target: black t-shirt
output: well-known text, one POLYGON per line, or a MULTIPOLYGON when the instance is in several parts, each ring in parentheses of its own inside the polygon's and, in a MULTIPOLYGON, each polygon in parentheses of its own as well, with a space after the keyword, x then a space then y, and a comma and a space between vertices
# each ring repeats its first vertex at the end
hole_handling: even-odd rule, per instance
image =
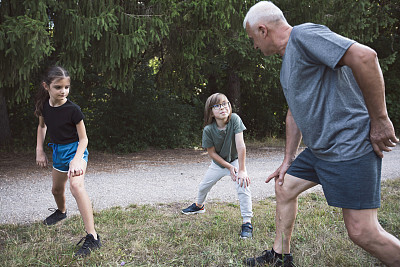
POLYGON ((77 130, 75 125, 85 118, 79 106, 67 99, 67 102, 61 106, 57 107, 51 107, 48 100, 44 102, 42 113, 50 138, 53 143, 60 144, 66 144, 74 142, 79 141, 77 130))

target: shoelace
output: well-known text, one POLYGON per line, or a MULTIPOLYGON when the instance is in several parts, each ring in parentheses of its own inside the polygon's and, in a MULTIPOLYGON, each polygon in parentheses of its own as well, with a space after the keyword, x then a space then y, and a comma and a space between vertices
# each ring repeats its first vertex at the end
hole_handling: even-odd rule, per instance
POLYGON ((55 208, 48 208, 49 211, 54 213, 57 209, 55 208))

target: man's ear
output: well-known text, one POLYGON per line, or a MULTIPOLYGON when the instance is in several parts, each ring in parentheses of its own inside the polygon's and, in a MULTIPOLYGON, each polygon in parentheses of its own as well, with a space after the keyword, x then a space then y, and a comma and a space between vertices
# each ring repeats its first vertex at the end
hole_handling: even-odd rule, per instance
POLYGON ((260 32, 264 38, 268 36, 268 28, 265 26, 267 25, 261 24, 258 26, 259 33, 260 32))

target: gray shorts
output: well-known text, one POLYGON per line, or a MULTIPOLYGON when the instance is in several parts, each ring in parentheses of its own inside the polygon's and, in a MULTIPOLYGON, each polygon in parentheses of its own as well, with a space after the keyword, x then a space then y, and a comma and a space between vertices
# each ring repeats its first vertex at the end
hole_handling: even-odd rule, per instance
POLYGON ((297 157, 288 170, 287 173, 293 176, 320 184, 321 184, 326 198, 329 205, 342 208, 351 209, 372 209, 380 207, 380 190, 382 159, 377 156, 374 151, 372 151, 361 157, 352 160, 336 162, 330 162, 319 159, 307 148, 297 157))

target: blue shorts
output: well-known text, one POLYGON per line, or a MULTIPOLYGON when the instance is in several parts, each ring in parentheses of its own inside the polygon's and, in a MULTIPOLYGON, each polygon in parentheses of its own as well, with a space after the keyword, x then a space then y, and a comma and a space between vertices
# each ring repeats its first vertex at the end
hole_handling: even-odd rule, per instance
MULTIPOLYGON (((57 144, 51 143, 47 144, 53 148, 52 160, 53 158, 53 168, 61 172, 68 172, 70 163, 74 157, 76 153, 78 145, 79 142, 72 142, 74 143, 64 144, 57 144)), ((83 158, 87 163, 88 161, 88 154, 89 154, 87 149, 86 148, 84 152, 83 158)))
POLYGON ((380 191, 381 173, 382 159, 376 155, 374 150, 361 157, 352 160, 336 162, 330 162, 319 159, 307 148, 296 158, 288 170, 287 173, 293 176, 320 184, 321 184, 326 198, 329 205, 342 208, 359 210, 362 209, 372 209, 380 207, 380 191))

